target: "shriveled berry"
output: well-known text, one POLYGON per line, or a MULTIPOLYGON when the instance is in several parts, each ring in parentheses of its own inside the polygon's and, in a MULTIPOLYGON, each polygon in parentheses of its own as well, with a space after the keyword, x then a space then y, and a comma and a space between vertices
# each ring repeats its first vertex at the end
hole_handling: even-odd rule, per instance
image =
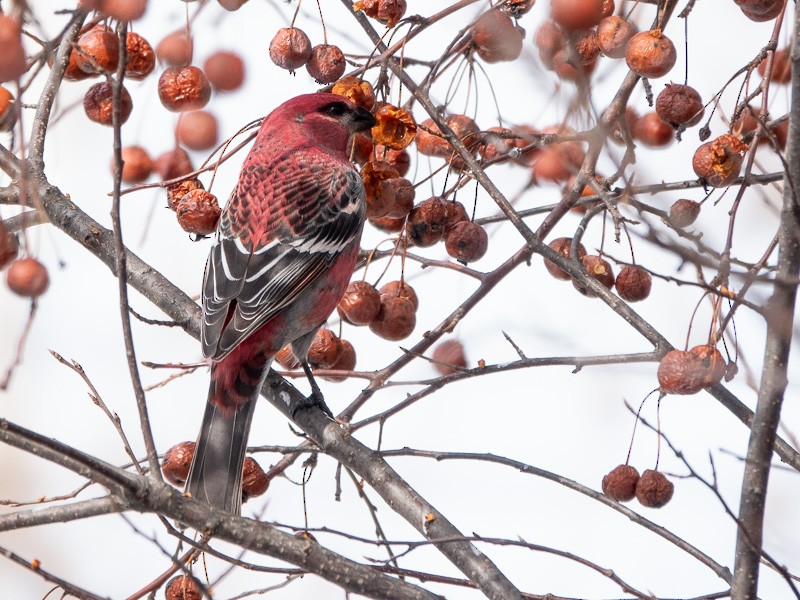
POLYGON ((81 35, 77 42, 77 50, 76 61, 79 68, 87 73, 94 73, 113 72, 117 68, 119 56, 119 40, 116 34, 110 29, 102 25, 98 25, 81 35))
POLYGON ((571 30, 591 28, 598 24, 602 19, 612 13, 614 5, 613 0, 550 0, 550 17, 562 27, 567 30, 571 30))
MULTIPOLYGON (((573 140, 569 140, 551 144, 543 148, 539 153, 533 165, 532 176, 534 182, 543 181, 562 182, 566 181, 578 171, 585 157, 585 153, 580 142, 573 140)), ((542 134, 552 134, 568 136, 576 133, 572 129, 562 126, 551 126, 542 130, 542 134)))
POLYGON ((168 199, 168 205, 171 210, 176 210, 179 202, 183 197, 191 191, 198 189, 204 189, 204 187, 200 180, 195 178, 191 178, 182 180, 167 187, 168 199))
POLYGON ((613 15, 604 18, 598 25, 597 30, 597 42, 600 52, 609 57, 617 59, 625 57, 627 52, 627 45, 630 39, 638 32, 638 28, 629 21, 619 16, 613 15))
POLYGON ((218 2, 223 9, 230 11, 235 11, 245 4, 248 0, 218 0, 218 2))
POLYGON ((513 17, 518 19, 531 10, 536 0, 506 0, 500 7, 500 9, 506 11, 513 17))
POLYGON ((409 239, 416 245, 422 247, 430 247, 442 239, 447 225, 448 213, 446 201, 438 197, 432 197, 420 203, 408 214, 406 229, 409 239))
MULTIPOLYGON (((87 73, 78 67, 77 55, 78 55, 77 51, 74 47, 70 53, 68 63, 64 75, 64 79, 68 81, 79 81, 98 76, 98 73, 87 73)), ((48 59, 48 64, 52 67, 55 56, 55 52, 53 52, 48 59)))
MULTIPOLYGON (((419 152, 424 155, 436 157, 450 158, 455 151, 452 145, 448 142, 432 119, 428 119, 421 124, 425 127, 418 128, 415 141, 419 152)), ((468 148, 476 146, 480 141, 478 134, 480 130, 475 122, 470 118, 464 115, 450 115, 445 120, 447 124, 468 148)))
POLYGON ((351 324, 356 325, 368 325, 377 315, 380 309, 380 294, 374 287, 365 281, 353 281, 348 286, 343 296, 338 305, 338 313, 342 319, 351 324))
MULTIPOLYGON (((565 258, 570 259, 571 255, 572 238, 564 237, 553 239, 548 245, 551 249, 560 254, 565 258)), ((572 277, 550 260, 545 259, 544 264, 548 272, 555 278, 561 280, 568 280, 572 277)), ((583 259, 586 255, 586 249, 583 244, 579 244, 578 249, 578 259, 583 259)))
MULTIPOLYGON (((350 371, 354 370, 356 363, 356 354, 353 345, 347 340, 341 339, 340 341, 341 351, 338 359, 330 368, 330 370, 350 371)), ((348 377, 344 376, 331 376, 329 375, 322 378, 334 382, 342 382, 348 377)))
POLYGON ((188 154, 183 148, 177 147, 160 155, 154 160, 154 167, 162 180, 169 180, 184 176, 194 171, 194 167, 188 154))
POLYGON ((2 48, 2 52, 0 52, 0 83, 14 80, 18 78, 27 71, 25 52, 22 44, 21 29, 20 23, 16 18, 0 13, 0 48, 2 48))
POLYGON ((417 129, 414 119, 407 110, 388 104, 378 109, 375 114, 376 123, 371 130, 373 142, 395 150, 403 150, 414 140, 417 129))
POLYGON ((11 131, 13 128, 17 121, 17 112, 14 97, 6 87, 0 85, 0 131, 11 131))
POLYGON ((308 351, 307 359, 310 365, 315 368, 324 369, 329 369, 339 358, 341 351, 340 339, 329 329, 325 328, 321 328, 316 334, 308 351))
POLYGON ((398 171, 400 177, 404 177, 409 172, 411 159, 408 150, 395 150, 379 144, 375 144, 372 153, 376 159, 381 160, 388 163, 398 171))
POLYGON ((505 61, 512 61, 518 58, 522 51, 524 35, 524 30, 516 24, 508 14, 495 10, 490 10, 480 16, 471 29, 472 40, 479 57, 488 63, 493 63, 505 61))
POLYGON ((619 502, 625 502, 635 498, 637 484, 640 478, 638 471, 634 467, 624 464, 616 467, 602 478, 602 490, 605 495, 619 502))
POLYGON ((433 366, 441 375, 445 376, 456 372, 467 367, 467 363, 463 345, 459 340, 451 339, 442 342, 435 347, 432 353, 433 366))
POLYGON ((763 22, 775 19, 782 11, 785 3, 784 0, 734 0, 742 11, 744 15, 753 21, 758 22, 763 22))
POLYGON ((446 201, 447 219, 445 226, 445 232, 448 231, 458 223, 471 220, 463 204, 458 201, 446 201))
POLYGON ((177 112, 202 109, 208 102, 211 94, 211 88, 208 80, 202 70, 195 66, 185 66, 183 67, 170 67, 161 74, 158 84, 158 95, 163 105, 170 111, 177 112))
POLYGON ((279 350, 274 359, 286 370, 293 370, 300 367, 300 362, 294 354, 290 345, 287 344, 279 350))
POLYGON ((332 93, 346 97, 356 104, 367 110, 371 110, 375 104, 375 94, 372 85, 368 82, 362 80, 355 76, 348 76, 335 83, 331 91, 332 93))
MULTIPOLYGON (((122 181, 126 183, 141 183, 149 178, 153 170, 153 162, 149 154, 142 146, 124 146, 121 151, 121 155, 123 163, 122 172, 122 181)), ((114 161, 112 159, 111 169, 113 173, 114 161)))
POLYGON ((675 47, 669 38, 664 35, 660 29, 639 32, 631 37, 628 43, 626 55, 626 61, 630 69, 638 75, 648 78, 658 78, 667 74, 675 64, 677 57, 675 47))
MULTIPOLYGON (((104 125, 111 126, 113 118, 113 92, 112 85, 107 82, 101 82, 93 85, 88 89, 84 97, 83 104, 86 116, 92 121, 104 125)), ((133 106, 131 96, 123 85, 120 90, 120 124, 125 123, 131 114, 133 106)))
POLYGON ((329 84, 334 82, 341 78, 345 71, 347 64, 343 53, 337 45, 321 44, 312 48, 310 58, 306 64, 306 68, 310 76, 320 83, 325 84, 329 84))
POLYGON ((674 138, 674 132, 672 126, 664 121, 656 112, 652 111, 645 114, 636 121, 632 131, 633 137, 646 146, 655 148, 665 146, 670 144, 674 138))
POLYGON ((178 222, 185 231, 199 235, 208 235, 215 231, 221 212, 217 199, 213 194, 201 189, 197 189, 189 192, 181 198, 176 207, 176 214, 178 222))
POLYGON ((477 223, 469 221, 462 221, 457 223, 447 231, 445 238, 445 244, 447 253, 453 258, 464 263, 474 262, 484 256, 488 247, 488 235, 481 225, 477 223))
POLYGON ((202 110, 192 111, 182 114, 176 127, 176 137, 179 143, 192 150, 200 151, 214 148, 218 142, 218 126, 216 117, 210 112, 202 110))
POLYGON ((390 190, 381 185, 388 180, 399 178, 397 170, 385 161, 370 161, 362 168, 361 175, 366 194, 366 213, 368 218, 379 218, 387 215, 393 208, 394 197, 390 190))
POLYGON ((179 575, 169 581, 165 589, 165 596, 166 600, 202 600, 202 593, 197 583, 190 577, 186 575, 179 575))
POLYGON ((132 32, 128 32, 126 36, 126 44, 127 62, 125 68, 125 76, 130 79, 137 80, 142 80, 154 70, 156 57, 154 50, 147 40, 139 34, 132 32))
POLYGON ((164 454, 161 466, 162 472, 165 478, 171 483, 177 486, 182 486, 187 480, 196 447, 196 443, 192 441, 184 441, 168 449, 164 454))
POLYGON ((682 125, 689 127, 698 124, 704 114, 704 108, 700 94, 692 86, 668 83, 656 98, 655 111, 661 119, 675 127, 682 125))
POLYGON ((714 386, 721 382, 725 374, 727 366, 723 356, 715 346, 708 344, 704 344, 693 347, 688 352, 698 359, 702 373, 703 388, 714 386))
POLYGON ((405 217, 398 218, 394 218, 386 216, 388 217, 372 218, 369 219, 369 223, 377 229, 386 233, 398 233, 402 231, 405 225, 406 219, 405 217))
POLYGON ((636 498, 643 506, 651 508, 660 508, 667 504, 672 498, 674 491, 674 486, 661 472, 647 469, 643 472, 636 485, 636 498))
POLYGON ((720 382, 725 373, 726 366, 725 361, 721 354, 715 347, 708 345, 699 345, 688 351, 674 350, 666 354, 660 362, 657 374, 660 386, 663 392, 684 395, 690 395, 720 382))
POLYGON ((407 7, 406 0, 361 0, 354 3, 353 10, 361 10, 370 17, 379 21, 389 27, 393 27, 404 15, 407 7))
POLYGON ((381 295, 381 305, 379 313, 369 326, 371 331, 382 338, 392 341, 397 341, 407 338, 413 331, 416 324, 415 308, 412 302, 406 298, 392 294, 381 295))
POLYGON ((256 460, 249 456, 245 458, 243 468, 243 483, 242 487, 243 503, 252 498, 263 495, 267 490, 269 486, 269 480, 262 468, 256 460))
POLYGON ((381 298, 385 296, 403 297, 411 302, 414 310, 418 310, 419 302, 418 297, 415 291, 406 281, 397 280, 388 283, 381 287, 379 291, 381 298))
POLYGON ((6 280, 8 288, 16 294, 25 297, 35 298, 45 293, 49 286, 49 276, 46 267, 39 261, 30 257, 13 260, 9 266, 6 275, 6 280))
POLYGON ((234 91, 240 88, 244 82, 245 74, 245 65, 243 59, 235 52, 220 50, 212 54, 204 61, 203 69, 214 91, 229 92, 234 91))
POLYGON ((743 154, 749 147, 736 136, 731 134, 723 134, 717 138, 698 147, 693 157, 692 164, 695 173, 709 185, 715 187, 726 187, 735 181, 739 174, 743 161, 743 154))
POLYGON ((19 244, 16 236, 9 231, 1 219, 0 220, 0 269, 3 269, 17 257, 19 248, 19 244))
POLYGON ((415 196, 415 189, 412 183, 405 178, 400 177, 381 181, 381 194, 389 199, 390 208, 385 216, 392 218, 405 218, 412 209, 415 196))
POLYGON ((650 294, 652 283, 652 276, 645 270, 635 266, 625 266, 620 271, 615 280, 615 285, 618 295, 623 299, 629 302, 637 302, 646 299, 650 294))
POLYGON ((280 28, 272 40, 269 47, 269 54, 272 61, 281 68, 286 70, 293 71, 305 65, 311 57, 311 44, 307 35, 302 30, 293 27, 289 28, 280 28))
POLYGON ((669 220, 672 225, 678 228, 682 229, 694 223, 699 215, 701 208, 700 203, 689 199, 680 199, 672 204, 669 211, 669 220))
POLYGON ((159 61, 165 64, 169 67, 181 67, 189 65, 192 61, 193 49, 193 41, 190 35, 184 28, 171 33, 166 36, 157 44, 155 52, 159 61))
MULTIPOLYGON (((605 287, 610 290, 614 285, 615 279, 612 267, 609 262, 597 255, 587 255, 582 258, 582 264, 590 276, 595 279, 605 287)), ((590 297, 594 295, 592 291, 577 282, 577 280, 572 281, 577 290, 583 294, 590 297)))

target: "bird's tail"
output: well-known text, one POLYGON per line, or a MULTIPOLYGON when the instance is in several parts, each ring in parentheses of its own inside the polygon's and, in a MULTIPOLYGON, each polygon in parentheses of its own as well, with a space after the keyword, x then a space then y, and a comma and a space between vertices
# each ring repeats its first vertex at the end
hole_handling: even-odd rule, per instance
MULTIPOLYGON (((217 383, 212 373, 212 379, 205 411, 185 489, 191 496, 225 512, 238 515, 241 509, 243 466, 251 423, 263 377, 257 378, 257 382, 252 384, 248 399, 239 404, 235 410, 225 409, 212 399, 221 391, 217 389, 217 383)), ((268 371, 271 360, 267 362, 264 373, 268 371)), ((244 391, 240 385, 237 392, 244 391)))

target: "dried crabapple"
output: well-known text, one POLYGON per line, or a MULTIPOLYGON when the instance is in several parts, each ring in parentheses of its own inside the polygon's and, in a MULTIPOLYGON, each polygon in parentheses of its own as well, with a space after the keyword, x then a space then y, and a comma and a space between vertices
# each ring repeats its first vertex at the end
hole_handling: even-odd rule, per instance
POLYGON ((406 219, 405 217, 398 218, 386 217, 380 217, 378 218, 373 218, 369 219, 369 223, 378 230, 388 233, 398 233, 402 231, 405 225, 406 219))
POLYGON ((724 134, 713 140, 705 143, 695 151, 692 161, 692 166, 697 176, 704 180, 706 184, 715 187, 724 187, 733 183, 738 176, 742 165, 744 152, 748 149, 748 145, 732 134, 724 134))
POLYGON ((682 125, 689 127, 698 124, 704 114, 704 108, 700 94, 690 85, 668 83, 656 98, 655 111, 662 120, 677 128, 682 125))
POLYGON ((758 22, 762 22, 771 20, 777 17, 783 9, 784 4, 784 0, 734 0, 742 11, 744 15, 753 21, 758 22))
POLYGON ((15 101, 14 97, 8 89, 3 86, 0 86, 0 131, 11 131, 16 123, 17 121, 17 111, 15 105, 15 101))
POLYGON ((297 28, 291 27, 279 29, 269 45, 269 55, 272 61, 281 68, 286 70, 293 71, 305 65, 311 57, 311 44, 307 35, 301 30, 297 28))
POLYGON ((230 11, 235 11, 245 4, 248 0, 218 0, 218 2, 223 9, 230 11))
POLYGON ((310 76, 320 83, 325 84, 329 84, 334 82, 341 78, 346 69, 346 61, 343 53, 339 47, 335 45, 323 44, 312 47, 310 58, 306 64, 306 68, 310 76))
POLYGON ((189 65, 192 61, 193 51, 193 41, 191 36, 184 28, 173 32, 165 36, 157 45, 155 50, 158 60, 170 67, 181 67, 189 65))
POLYGON ((674 490, 674 486, 661 472, 647 469, 643 472, 636 485, 636 498, 643 506, 651 508, 660 508, 667 504, 673 496, 674 490))
MULTIPOLYGON (((761 120, 760 113, 760 109, 748 104, 740 108, 739 114, 731 124, 731 131, 743 137, 754 132, 757 128, 761 120)), ((763 118, 766 122, 767 117, 763 118)))
POLYGON ((453 200, 453 201, 446 201, 447 217, 445 228, 445 233, 458 223, 471 220, 464 206, 461 202, 453 200))
MULTIPOLYGON (((771 75, 770 81, 775 83, 782 84, 791 82, 791 66, 790 47, 779 49, 774 51, 771 75)), ((758 65, 757 70, 760 75, 764 76, 766 72, 767 59, 763 59, 758 65)))
POLYGON ((646 299, 650 294, 652 283, 652 276, 647 271, 636 266, 624 266, 615 278, 615 285, 618 295, 623 299, 629 302, 637 302, 646 299))
POLYGON ((371 131, 374 144, 380 144, 394 150, 403 150, 414 140, 417 129, 414 119, 407 110, 388 104, 376 111, 374 115, 376 122, 371 131))
POLYGON ((8 288, 16 294, 25 297, 35 298, 45 293, 49 286, 49 276, 46 267, 39 261, 31 257, 14 260, 9 266, 6 275, 6 280, 8 288))
POLYGON ((293 352, 291 346, 287 344, 280 349, 275 355, 275 359, 279 364, 282 367, 287 370, 293 370, 298 368, 302 365, 293 352))
MULTIPOLYGON (((571 259, 571 250, 573 239, 568 237, 561 237, 551 241, 548 245, 552 250, 560 254, 567 259, 571 259)), ((544 264, 548 272, 555 278, 561 280, 568 280, 572 277, 553 262, 545 258, 544 264)), ((582 244, 578 244, 578 259, 581 260, 586 256, 586 249, 582 244)))
POLYGON ((205 189, 202 183, 199 179, 193 178, 188 179, 184 179, 167 187, 167 198, 168 206, 171 210, 175 211, 179 202, 188 192, 197 189, 205 189))
POLYGON ((119 56, 119 40, 116 34, 110 29, 99 24, 78 37, 76 61, 79 68, 87 73, 94 73, 113 72, 117 68, 119 56))
POLYGON ((562 49, 565 43, 565 39, 564 34, 560 27, 552 20, 546 19, 537 30, 534 38, 534 42, 537 47, 540 59, 546 68, 552 70, 554 57, 558 51, 562 49))
POLYGON ((701 208, 700 203, 690 199, 679 199, 671 205, 669 212, 669 221, 675 227, 682 229, 694 223, 699 215, 701 208))
POLYGON ((104 15, 120 21, 130 21, 138 19, 142 17, 147 7, 147 0, 101 0, 97 9, 104 15))
POLYGON ((388 27, 393 27, 404 15, 407 7, 406 0, 361 0, 353 3, 353 10, 361 10, 368 16, 384 24, 388 27))
MULTIPOLYGON (((421 124, 425 127, 419 127, 416 133, 416 142, 418 150, 422 155, 437 157, 449 158, 454 155, 455 150, 432 119, 428 119, 421 124)), ((464 115, 455 114, 446 117, 445 122, 469 149, 480 141, 478 134, 480 130, 475 122, 470 118, 464 115)))
POLYGON ((184 112, 179 119, 176 128, 176 137, 178 142, 191 150, 200 151, 214 148, 218 142, 218 126, 216 117, 210 112, 203 110, 184 112))
MULTIPOLYGON (((113 89, 111 83, 105 82, 101 82, 93 85, 88 89, 84 96, 83 102, 84 110, 88 118, 92 121, 101 124, 111 126, 113 118, 113 89)), ((125 123, 131 114, 133 106, 131 96, 123 85, 120 89, 120 124, 125 123)))
POLYGON ((389 199, 390 208, 385 216, 392 218, 405 218, 413 208, 413 204, 415 196, 415 189, 412 183, 405 178, 399 177, 381 181, 381 195, 389 199))
POLYGON ((126 33, 126 47, 127 61, 125 67, 125 76, 130 79, 137 80, 142 80, 154 70, 156 57, 153 48, 145 38, 138 34, 133 32, 126 33))
POLYGON ((405 177, 410 168, 410 156, 407 150, 395 150, 376 143, 372 149, 372 153, 376 159, 387 162, 396 169, 401 177, 405 177))
POLYGON ((243 468, 242 487, 243 503, 251 498, 263 495, 267 490, 269 486, 269 480, 259 463, 253 458, 248 456, 244 459, 243 468))
MULTIPOLYGON (((351 135, 348 146, 347 155, 353 163, 360 165, 366 164, 373 156, 373 144, 370 136, 366 133, 361 132, 351 135)), ((382 156, 377 156, 378 159, 382 159, 382 156)))
POLYGON ((372 85, 368 82, 362 80, 355 76, 347 76, 334 84, 331 93, 343 96, 349 99, 356 104, 367 110, 371 110, 375 104, 375 94, 372 85))
POLYGON ((391 203, 394 199, 391 194, 384 194, 384 186, 381 184, 387 180, 399 178, 399 173, 390 164, 384 161, 370 161, 362 168, 361 175, 366 194, 366 213, 368 218, 379 218, 387 215, 393 207, 391 203))
POLYGON ((0 221, 0 269, 4 268, 17 257, 19 248, 19 243, 16 235, 9 231, 1 218, 0 221))
POLYGON ((307 360, 312 367, 320 369, 329 369, 339 358, 341 351, 340 339, 329 329, 325 328, 321 328, 316 333, 308 351, 307 360))
MULTIPOLYGON (((123 164, 122 169, 121 178, 123 182, 134 184, 143 182, 149 178, 153 170, 153 162, 148 152, 141 146, 134 145, 123 147, 121 151, 121 156, 123 164)), ((114 169, 114 162, 112 158, 111 168, 112 174, 114 169)))
POLYGON ((18 78, 27 71, 25 52, 22 44, 21 29, 20 23, 16 18, 0 13, 0 48, 2 48, 2 52, 0 52, 0 83, 14 80, 18 78))
POLYGON ((633 137, 646 146, 654 148, 668 146, 674 138, 674 134, 673 127, 662 119, 654 110, 641 116, 636 122, 632 131, 633 137))
POLYGON ((418 297, 415 292, 415 291, 406 281, 396 280, 386 284, 379 289, 380 297, 388 296, 401 297, 410 301, 415 311, 418 309, 419 304, 418 297))
POLYGON ((489 10, 479 17, 471 28, 472 42, 479 57, 488 63, 492 63, 515 60, 521 55, 525 30, 515 24, 511 17, 507 13, 496 10, 489 10))
MULTIPOLYGON (((584 267, 590 276, 596 280, 609 290, 614 286, 615 278, 612 267, 609 262, 599 256, 586 254, 581 260, 584 267)), ((594 296, 594 292, 580 284, 577 280, 573 280, 573 284, 577 290, 583 294, 590 297, 594 296)))
POLYGON ((173 149, 165 152, 158 156, 154 161, 154 168, 164 182, 165 181, 184 176, 194 171, 194 167, 188 154, 182 147, 176 147, 173 149))
POLYGON ((536 0, 507 0, 501 4, 500 9, 510 13, 512 17, 517 18, 517 19, 531 10, 536 0))
POLYGON ((726 362, 724 358, 717 348, 713 345, 707 344, 692 347, 689 352, 698 359, 703 372, 703 383, 704 387, 710 387, 716 385, 721 382, 726 370, 726 362))
POLYGON ((547 181, 556 182, 562 182, 567 180, 577 172, 584 159, 584 152, 579 142, 568 141, 554 144, 545 147, 538 152, 531 171, 533 182, 547 181))
POLYGON ((222 92, 230 92, 238 89, 242 86, 245 76, 245 65, 243 60, 237 53, 229 51, 219 50, 208 56, 203 64, 203 69, 213 89, 222 92))
POLYGON ((392 294, 382 294, 379 312, 375 319, 369 324, 370 330, 378 336, 391 341, 398 341, 410 336, 416 326, 416 310, 413 303, 405 297, 392 294))
POLYGON ((634 467, 624 464, 616 467, 602 478, 602 490, 605 495, 619 502, 625 502, 634 498, 636 494, 636 487, 640 477, 638 472, 634 467))
POLYGON ((178 112, 202 109, 209 101, 211 93, 211 88, 208 80, 202 70, 195 66, 190 66, 180 67, 169 67, 160 75, 158 83, 158 95, 163 105, 170 111, 178 112))
POLYGON ((203 596, 199 587, 195 580, 186 575, 180 575, 171 579, 167 584, 165 591, 165 596, 166 600, 202 600, 203 596))
POLYGON ((419 247, 430 247, 442 239, 446 228, 448 216, 447 203, 439 197, 432 197, 415 206, 408 215, 406 229, 409 240, 419 247))
POLYGON ((175 209, 178 223, 185 231, 199 235, 208 235, 215 231, 221 212, 216 196, 202 189, 197 189, 188 192, 178 202, 175 209))
MULTIPOLYGON (((340 345, 341 351, 338 359, 330 368, 330 370, 349 371, 355 370, 356 362, 356 354, 353 346, 348 340, 340 339, 340 345)), ((328 375, 323 377, 323 379, 334 382, 342 382, 348 377, 344 376, 334 376, 328 375)))
POLYGON ((617 59, 624 58, 627 52, 627 45, 630 39, 638 32, 638 28, 633 24, 619 16, 613 15, 601 20, 597 27, 597 42, 600 52, 609 57, 617 59))
POLYGON ((196 447, 196 443, 192 441, 184 441, 170 448, 165 452, 162 460, 161 469, 164 476, 169 482, 177 486, 182 486, 187 480, 196 447))
MULTIPOLYGON (((91 74, 84 71, 78 66, 77 57, 77 51, 73 48, 70 53, 68 63, 64 75, 64 79, 70 81, 79 81, 98 76, 96 73, 91 74)), ((52 67, 56 53, 54 51, 48 59, 48 64, 52 67)))
POLYGON ((432 353, 433 365, 436 370, 443 376, 449 375, 458 371, 467 367, 467 363, 463 345, 459 340, 451 339, 442 342, 435 347, 432 353))
POLYGON ((604 18, 613 13, 614 7, 614 0, 550 0, 550 15, 553 20, 566 30, 584 29, 594 27, 604 18))
POLYGON ((667 74, 675 64, 677 57, 675 47, 669 38, 663 34, 660 29, 640 32, 631 37, 627 45, 626 60, 628 66, 633 72, 642 77, 651 78, 658 78, 667 74))
POLYGON ((445 244, 447 253, 453 258, 463 263, 475 262, 484 256, 488 247, 488 235, 481 225, 477 223, 469 221, 461 221, 450 228, 445 235, 445 244))
POLYGON ((688 351, 672 350, 663 357, 659 364, 657 375, 660 387, 666 393, 682 395, 689 395, 694 394, 705 388, 718 384, 724 375, 726 366, 725 361, 721 354, 715 347, 708 345, 699 345, 688 351))

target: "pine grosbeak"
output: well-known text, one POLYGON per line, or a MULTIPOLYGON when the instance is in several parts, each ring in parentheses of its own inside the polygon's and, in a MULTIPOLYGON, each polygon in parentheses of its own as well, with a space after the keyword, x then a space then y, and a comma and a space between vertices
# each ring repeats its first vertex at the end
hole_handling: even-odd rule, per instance
POLYGON ((216 239, 207 261, 203 286, 203 317, 201 339, 204 356, 211 359, 211 379, 208 400, 186 487, 192 497, 237 515, 242 501, 242 471, 250 425, 259 392, 275 354, 288 343, 310 376, 305 358, 314 335, 335 308, 349 283, 360 247, 360 239, 365 216, 365 194, 361 178, 348 161, 347 146, 350 134, 370 128, 376 122, 370 113, 338 95, 320 93, 294 97, 274 110, 263 122, 219 222, 216 239))

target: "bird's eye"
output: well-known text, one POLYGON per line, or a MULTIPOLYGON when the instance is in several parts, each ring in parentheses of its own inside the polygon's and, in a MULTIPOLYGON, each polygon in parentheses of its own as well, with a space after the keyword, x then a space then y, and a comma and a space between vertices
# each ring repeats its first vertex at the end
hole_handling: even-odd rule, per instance
POLYGON ((330 115, 334 117, 339 117, 345 114, 349 110, 346 104, 339 102, 334 102, 322 108, 320 112, 330 115))

